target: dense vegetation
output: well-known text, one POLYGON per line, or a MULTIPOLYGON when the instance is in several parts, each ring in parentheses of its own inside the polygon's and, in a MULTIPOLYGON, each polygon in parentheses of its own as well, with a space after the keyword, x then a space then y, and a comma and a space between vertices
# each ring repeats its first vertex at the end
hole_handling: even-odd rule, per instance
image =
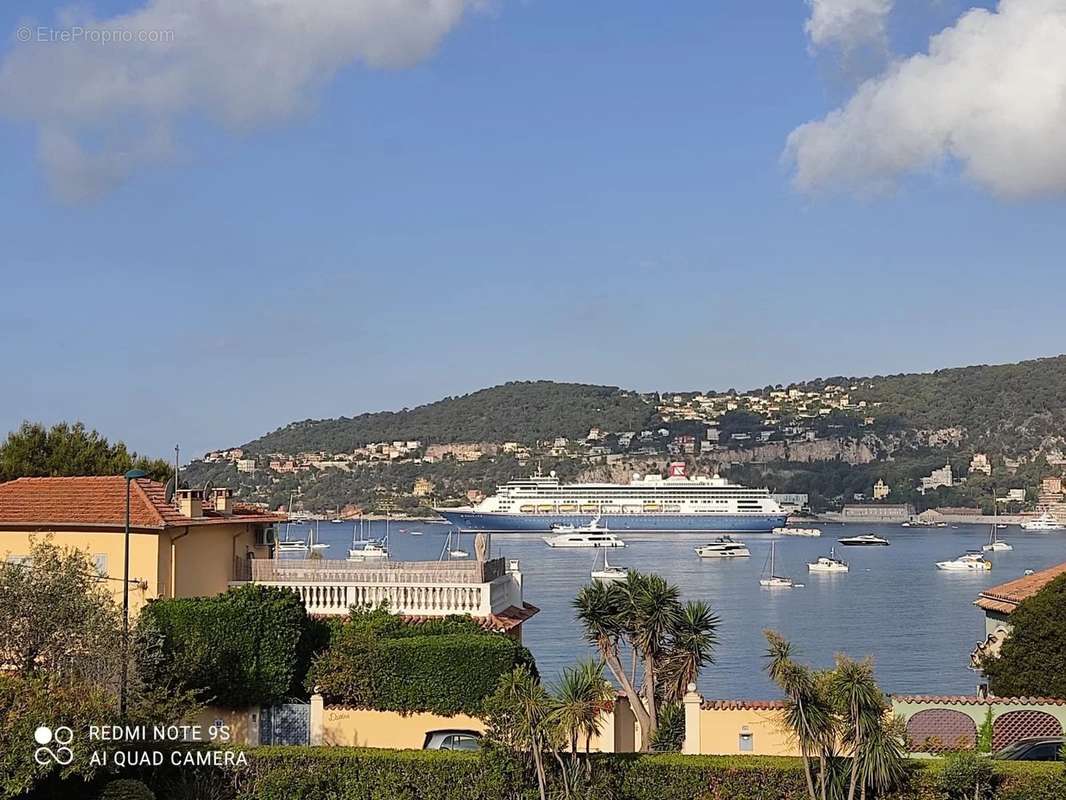
POLYGON ((128 450, 123 442, 112 444, 95 430, 89 431, 79 422, 72 425, 64 422, 48 428, 39 423, 23 422, 18 430, 10 433, 0 447, 0 482, 25 477, 120 475, 133 468, 145 470, 155 480, 166 481, 173 469, 164 460, 146 458, 128 450))
MULTIPOLYGON (((387 800, 522 800, 536 796, 535 783, 518 762, 498 752, 476 754, 436 751, 403 751, 289 747, 260 749, 250 754, 250 764, 237 775, 238 797, 244 800, 280 800, 330 797, 387 800)), ((617 800, 800 800, 808 795, 800 759, 747 756, 739 757, 656 755, 595 755, 590 776, 572 789, 570 797, 585 799, 613 798, 617 800)), ((1051 800, 1063 797, 1066 786, 1062 765, 1042 763, 994 762, 992 796, 996 800, 1051 800)), ((947 797, 940 778, 946 764, 938 761, 912 761, 907 764, 908 779, 894 800, 938 800, 947 797)))
POLYGON ((146 683, 159 688, 175 687, 196 693, 202 701, 233 708, 275 704, 300 693, 313 650, 325 642, 321 626, 309 618, 300 599, 291 590, 247 584, 218 596, 153 600, 143 609, 138 619, 137 636, 144 644, 137 662, 146 683))
POLYGON ((984 365, 938 370, 932 373, 840 379, 846 385, 861 385, 853 394, 853 401, 881 402, 877 415, 897 415, 908 428, 934 430, 957 426, 965 429, 969 443, 999 452, 1016 453, 1039 447, 1046 436, 1061 436, 1066 424, 1066 355, 1004 365, 984 365))
POLYGON ((1049 697, 1066 699, 1066 595, 1066 574, 1057 578, 1033 596, 1023 601, 1010 616, 1012 633, 1004 643, 999 657, 983 664, 982 670, 989 681, 991 691, 997 695, 1011 697, 1049 697))
POLYGON ((533 658, 527 649, 511 638, 485 631, 467 617, 451 617, 417 623, 406 622, 381 608, 372 611, 354 610, 344 623, 332 626, 329 646, 315 658, 306 680, 307 687, 316 687, 329 704, 405 712, 431 712, 443 715, 480 713, 485 700, 493 692, 500 677, 521 664, 533 669, 533 658))
POLYGON ((554 437, 583 438, 594 425, 610 430, 640 430, 654 414, 654 406, 635 394, 622 391, 615 387, 536 381, 509 383, 458 397, 452 397, 408 410, 362 414, 357 417, 295 422, 247 444, 243 448, 254 453, 316 451, 345 452, 371 442, 399 440, 419 440, 436 443, 513 441, 527 443, 554 437))

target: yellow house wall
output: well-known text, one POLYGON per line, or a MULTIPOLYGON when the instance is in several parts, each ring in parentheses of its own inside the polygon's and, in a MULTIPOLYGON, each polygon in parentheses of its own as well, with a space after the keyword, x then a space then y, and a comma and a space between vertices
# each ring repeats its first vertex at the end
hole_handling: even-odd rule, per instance
POLYGON ((754 709, 722 710, 700 709, 700 752, 704 754, 724 755, 741 754, 739 744, 741 732, 750 732, 753 737, 753 749, 744 754, 786 756, 798 756, 799 752, 794 741, 783 725, 779 712, 775 711, 754 709))
MULTIPOLYGON (((220 721, 228 727, 228 731, 231 737, 228 744, 238 746, 255 746, 259 744, 259 708, 255 708, 236 710, 207 706, 199 711, 189 722, 202 726, 202 740, 209 740, 209 727, 220 721)), ((226 744, 220 740, 215 740, 220 744, 226 744)))
MULTIPOLYGON (((130 581, 144 581, 146 585, 130 583, 130 607, 134 615, 148 600, 162 597, 211 596, 225 591, 233 577, 234 556, 244 557, 250 550, 262 558, 267 548, 255 546, 255 526, 247 523, 232 523, 171 529, 161 533, 130 533, 130 581)), ((122 584, 124 557, 124 533, 119 531, 76 530, 42 531, 0 530, 0 559, 29 555, 31 537, 41 539, 51 534, 55 546, 81 550, 93 558, 99 553, 107 556, 108 581, 106 585, 119 605, 122 601, 122 584)))
POLYGON ((324 711, 322 744, 329 745, 405 749, 422 749, 427 731, 446 729, 457 729, 484 732, 485 726, 481 720, 463 715, 448 717, 427 713, 420 713, 403 716, 396 712, 326 707, 324 711))
MULTIPOLYGON (((11 556, 25 556, 29 554, 31 538, 42 539, 51 534, 55 546, 80 550, 87 553, 92 560, 97 554, 106 554, 108 576, 114 579, 105 582, 106 587, 111 591, 117 604, 122 604, 122 585, 124 558, 124 536, 123 532, 103 531, 53 531, 43 530, 31 532, 6 530, 0 530, 0 559, 6 559, 11 556)), ((136 612, 149 600, 159 596, 160 580, 158 551, 159 541, 157 534, 131 533, 130 542, 130 567, 129 572, 131 581, 141 580, 147 583, 146 588, 131 582, 129 595, 131 611, 136 612)))

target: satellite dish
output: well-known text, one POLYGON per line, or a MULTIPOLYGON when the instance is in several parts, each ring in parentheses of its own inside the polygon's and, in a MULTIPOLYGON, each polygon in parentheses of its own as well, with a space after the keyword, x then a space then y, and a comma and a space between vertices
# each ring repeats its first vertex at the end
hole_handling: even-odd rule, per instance
POLYGON ((175 481, 173 476, 171 476, 166 483, 164 491, 165 495, 165 502, 169 504, 172 503, 175 490, 175 481))
POLYGON ((204 483, 203 494, 204 498, 210 497, 211 489, 212 491, 213 486, 212 482, 209 480, 204 483))

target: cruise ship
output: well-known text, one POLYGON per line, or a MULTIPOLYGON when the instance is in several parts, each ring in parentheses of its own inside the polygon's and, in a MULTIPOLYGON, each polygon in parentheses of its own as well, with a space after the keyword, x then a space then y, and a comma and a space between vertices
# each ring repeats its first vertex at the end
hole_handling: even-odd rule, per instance
POLYGON ((670 464, 669 477, 657 475, 635 476, 629 484, 596 483, 562 484, 554 474, 511 481, 499 487, 496 493, 473 507, 435 509, 448 522, 463 530, 493 532, 548 531, 555 525, 581 525, 596 517, 611 531, 680 531, 767 532, 786 523, 787 515, 765 489, 746 488, 719 477, 686 477, 683 463, 670 464))

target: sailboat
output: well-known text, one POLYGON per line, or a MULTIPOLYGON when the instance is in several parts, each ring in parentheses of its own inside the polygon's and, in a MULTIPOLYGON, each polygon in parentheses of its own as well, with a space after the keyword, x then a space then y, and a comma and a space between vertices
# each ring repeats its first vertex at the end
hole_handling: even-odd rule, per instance
POLYGON ((310 528, 308 537, 307 548, 312 551, 319 551, 327 549, 331 546, 327 543, 324 543, 317 541, 315 536, 318 527, 317 522, 310 528))
POLYGON ((445 554, 450 559, 463 559, 468 558, 469 553, 461 548, 461 531, 454 529, 448 533, 441 555, 441 560, 445 560, 445 554))
POLYGON ((982 546, 982 550, 986 552, 1000 552, 1013 550, 1013 547, 1008 543, 999 541, 997 531, 1000 526, 997 523, 998 509, 994 500, 994 520, 991 526, 990 535, 988 543, 982 546))
POLYGON ((775 573, 775 542, 771 540, 771 547, 769 559, 769 572, 767 576, 760 579, 760 586, 768 588, 794 588, 800 585, 794 583, 791 578, 777 576, 775 573))
POLYGON ((602 569, 594 570, 590 573, 592 579, 597 581, 606 582, 612 582, 625 580, 629 571, 621 567, 609 565, 607 554, 607 550, 603 549, 603 565, 602 569))
POLYGON ((384 540, 367 539, 364 534, 363 519, 360 515, 357 528, 353 532, 353 540, 348 552, 348 561, 388 560, 389 556, 387 535, 384 540), (357 530, 359 538, 355 539, 357 530))
MULTIPOLYGON (((305 552, 307 549, 307 543, 301 539, 289 539, 290 523, 287 522, 285 526, 284 538, 275 542, 276 553, 293 552, 305 552)), ((290 495, 290 499, 288 508, 291 510, 295 493, 293 491, 290 495)))

